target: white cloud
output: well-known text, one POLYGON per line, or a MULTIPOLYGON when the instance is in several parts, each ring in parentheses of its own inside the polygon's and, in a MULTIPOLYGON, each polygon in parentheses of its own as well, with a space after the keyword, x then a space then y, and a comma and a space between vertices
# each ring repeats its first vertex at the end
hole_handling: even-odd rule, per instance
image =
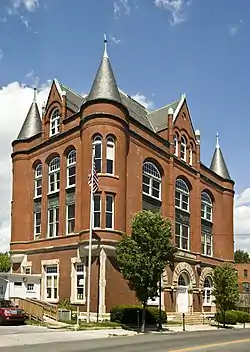
POLYGON ((11 0, 14 10, 16 10, 22 6, 24 6, 25 9, 30 12, 35 10, 35 9, 39 7, 39 0, 11 0))
MULTIPOLYGON (((33 89, 18 82, 12 82, 0 89, 0 104, 2 113, 1 116, 0 143, 0 200, 1 198, 0 207, 0 252, 8 250, 10 235, 10 211, 11 189, 11 161, 10 157, 11 153, 11 143, 17 136, 28 111, 30 105, 33 99, 33 89)), ((37 97, 40 109, 45 99, 46 101, 49 91, 49 87, 47 83, 37 88, 39 92, 37 97)))
POLYGON ((1 48, 0 50, 0 62, 2 60, 4 55, 4 52, 1 48))
POLYGON ((121 41, 121 40, 113 36, 110 36, 110 38, 111 42, 115 44, 119 44, 121 41))
POLYGON ((132 95, 132 98, 138 102, 142 105, 148 110, 153 109, 154 107, 154 106, 153 102, 146 98, 143 94, 139 93, 134 94, 136 95, 132 95))
POLYGON ((232 25, 229 27, 229 34, 230 36, 234 36, 239 32, 240 28, 243 23, 243 20, 240 20, 238 24, 232 25))
POLYGON ((113 11, 116 18, 119 18, 123 12, 125 15, 129 15, 131 11, 131 7, 129 1, 130 0, 115 0, 113 3, 113 11))
POLYGON ((186 21, 187 17, 186 8, 190 5, 192 0, 154 0, 154 4, 159 8, 163 8, 170 12, 172 17, 170 21, 171 25, 175 25, 180 23, 186 21))
POLYGON ((234 216, 235 224, 235 242, 236 248, 240 248, 246 250, 250 252, 250 188, 246 188, 241 194, 237 194, 235 197, 235 212, 234 216))

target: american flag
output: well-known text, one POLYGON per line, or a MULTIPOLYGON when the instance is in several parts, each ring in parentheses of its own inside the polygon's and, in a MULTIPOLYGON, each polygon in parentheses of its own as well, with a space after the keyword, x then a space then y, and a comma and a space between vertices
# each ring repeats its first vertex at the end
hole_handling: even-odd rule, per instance
MULTIPOLYGON (((99 184, 98 177, 96 170, 95 161, 93 161, 93 193, 97 192, 99 188, 99 184)), ((88 184, 91 188, 92 178, 92 173, 90 172, 88 176, 88 184)))

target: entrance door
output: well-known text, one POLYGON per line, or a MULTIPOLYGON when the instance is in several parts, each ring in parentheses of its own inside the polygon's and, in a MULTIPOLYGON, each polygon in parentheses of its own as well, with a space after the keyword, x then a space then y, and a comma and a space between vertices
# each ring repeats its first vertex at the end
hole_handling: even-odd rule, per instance
POLYGON ((177 296, 177 311, 180 313, 188 313, 188 288, 186 287, 178 287, 177 296))

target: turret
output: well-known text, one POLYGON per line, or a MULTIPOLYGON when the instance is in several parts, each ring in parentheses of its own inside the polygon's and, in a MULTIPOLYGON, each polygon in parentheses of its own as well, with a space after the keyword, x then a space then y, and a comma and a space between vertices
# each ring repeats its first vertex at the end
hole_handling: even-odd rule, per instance
POLYGON ((224 159, 221 149, 219 145, 219 137, 218 132, 216 136, 217 139, 216 146, 212 160, 210 167, 211 170, 223 178, 227 180, 231 180, 231 178, 224 159))

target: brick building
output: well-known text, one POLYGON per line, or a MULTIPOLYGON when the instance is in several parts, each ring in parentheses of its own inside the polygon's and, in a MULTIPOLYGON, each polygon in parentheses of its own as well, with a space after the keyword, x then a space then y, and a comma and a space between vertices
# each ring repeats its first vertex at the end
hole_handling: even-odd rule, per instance
POLYGON ((163 277, 162 305, 169 312, 186 312, 209 311, 213 309, 211 298, 211 271, 214 266, 224 261, 234 261, 233 221, 234 182, 230 178, 217 138, 217 142, 210 168, 200 162, 200 131, 194 130, 185 94, 179 99, 157 110, 150 112, 124 92, 118 89, 107 53, 105 41, 104 54, 89 94, 83 98, 55 79, 52 84, 49 96, 41 118, 35 98, 31 106, 17 139, 12 143, 13 180, 11 251, 13 272, 29 272, 41 275, 41 300, 55 302, 67 298, 86 309, 87 280, 90 192, 88 184, 88 176, 91 166, 91 152, 94 148, 100 188, 94 197, 94 223, 91 292, 91 311, 105 314, 113 305, 137 303, 135 297, 119 273, 115 257, 115 246, 124 231, 129 233, 132 215, 142 209, 158 210, 173 222, 173 239, 179 248, 174 267, 166 267, 163 277))
POLYGON ((241 293, 248 294, 250 294, 250 264, 248 263, 241 263, 239 264, 235 264, 235 269, 237 270, 238 278, 239 289, 241 293))

